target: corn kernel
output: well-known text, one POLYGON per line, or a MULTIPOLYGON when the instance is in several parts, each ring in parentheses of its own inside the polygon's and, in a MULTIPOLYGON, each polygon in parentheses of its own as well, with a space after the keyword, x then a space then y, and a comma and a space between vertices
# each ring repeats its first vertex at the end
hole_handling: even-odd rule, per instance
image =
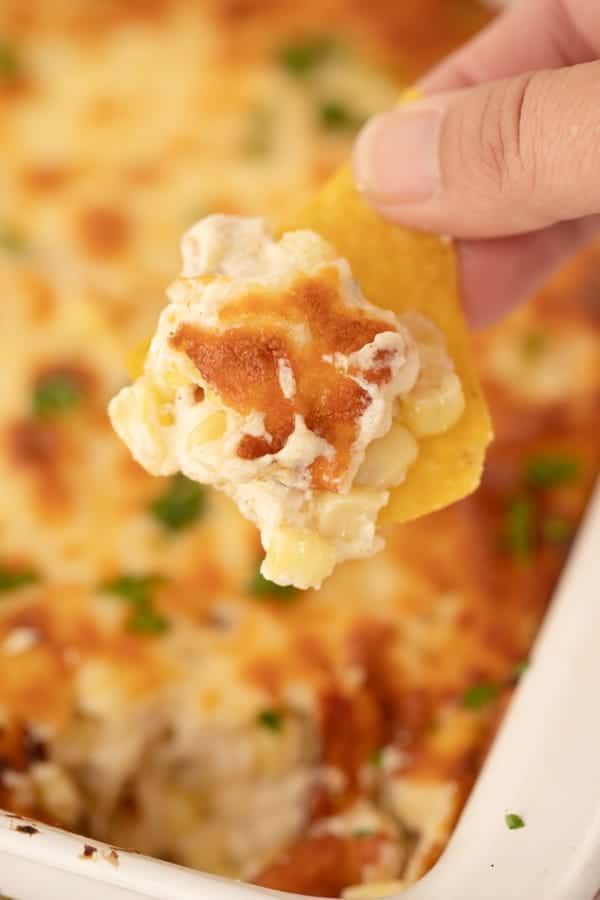
POLYGON ((199 378, 199 373, 193 362, 184 354, 179 353, 175 354, 171 354, 157 376, 161 383, 168 388, 176 390, 178 388, 195 384, 199 378))
POLYGON ((190 448, 220 439, 225 433, 227 429, 227 417, 224 411, 219 410, 203 419, 192 431, 189 437, 189 444, 190 448))
POLYGON ((190 383, 190 379, 182 372, 175 368, 166 369, 162 374, 162 380, 166 386, 175 389, 188 385, 190 383))
POLYGON ((126 369, 132 381, 135 380, 144 373, 145 363, 152 339, 148 338, 140 342, 128 352, 126 359, 126 369))
POLYGON ((173 426, 175 421, 173 413, 169 409, 159 408, 158 413, 158 418, 160 425, 165 427, 169 427, 173 426))
POLYGON ((282 527, 274 532, 261 568, 261 573, 270 580, 281 585, 292 585, 300 589, 317 588, 326 577, 332 572, 336 562, 336 552, 334 546, 314 532, 304 530, 282 527))
POLYGON ((116 431, 128 446, 134 449, 136 459, 152 474, 167 474, 163 469, 168 456, 168 442, 162 426, 173 425, 173 415, 169 397, 160 392, 149 380, 146 376, 141 376, 132 385, 119 392, 111 401, 109 407, 110 418, 116 431))
POLYGON ((387 488, 399 485, 404 480, 407 470, 415 461, 418 455, 418 445, 412 434, 404 427, 397 423, 393 423, 388 433, 381 438, 372 442, 366 452, 365 458, 357 474, 356 483, 376 488, 387 488))
POLYGON ((205 402, 214 406, 219 407, 221 403, 219 396, 215 392, 210 389, 205 387, 204 390, 204 396, 205 402))
POLYGON ((453 426, 463 414, 465 407, 465 399, 460 380, 455 372, 447 371, 441 375, 440 380, 432 379, 431 383, 418 381, 416 386, 403 400, 401 406, 401 417, 411 431, 419 438, 443 433, 453 426))
POLYGON ((281 247, 296 261, 303 271, 334 260, 336 258, 336 254, 332 247, 322 239, 320 235, 301 230, 285 233, 281 240, 281 247))
POLYGON ((174 425, 174 417, 171 405, 172 398, 153 384, 149 384, 143 398, 143 416, 146 423, 150 423, 156 417, 160 425, 167 427, 174 425))
POLYGON ((382 491, 355 488, 346 494, 323 492, 317 501, 319 531, 329 539, 350 542, 359 538, 366 519, 375 522, 380 509, 384 504, 386 496, 382 491))

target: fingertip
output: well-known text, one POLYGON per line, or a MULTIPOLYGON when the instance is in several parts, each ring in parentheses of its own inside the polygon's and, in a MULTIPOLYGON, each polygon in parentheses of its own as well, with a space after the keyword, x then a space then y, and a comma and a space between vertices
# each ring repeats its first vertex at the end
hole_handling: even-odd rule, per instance
POLYGON ((355 184, 358 191, 364 195, 369 195, 372 190, 372 186, 375 180, 373 170, 373 164, 374 146, 377 141, 381 121, 387 114, 380 114, 370 118, 361 129, 355 141, 352 156, 352 166, 355 184))
POLYGON ((440 137, 443 109, 437 104, 417 102, 374 117, 368 122, 356 140, 353 158, 354 177, 358 189, 364 195, 368 202, 383 213, 401 216, 405 207, 423 204, 434 195, 441 183, 440 155, 440 137))

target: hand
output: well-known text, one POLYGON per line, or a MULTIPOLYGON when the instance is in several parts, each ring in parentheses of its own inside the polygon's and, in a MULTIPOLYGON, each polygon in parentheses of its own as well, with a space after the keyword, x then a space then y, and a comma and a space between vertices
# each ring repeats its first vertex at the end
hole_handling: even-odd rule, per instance
POLYGON ((371 119, 358 137, 354 158, 356 182, 368 201, 389 219, 408 226, 458 236, 464 303, 472 325, 489 324, 537 289, 560 264, 600 231, 600 60, 600 4, 595 0, 524 0, 428 75, 419 85, 425 96, 422 100, 371 119))

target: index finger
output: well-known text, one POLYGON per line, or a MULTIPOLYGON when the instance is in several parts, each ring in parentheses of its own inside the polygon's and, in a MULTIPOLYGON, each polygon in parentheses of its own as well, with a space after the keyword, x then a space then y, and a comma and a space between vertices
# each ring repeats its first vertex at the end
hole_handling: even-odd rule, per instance
POLYGON ((506 78, 529 71, 556 68, 595 60, 600 52, 600 6, 587 0, 525 0, 506 12, 478 36, 435 68, 418 85, 426 94, 467 87, 478 83, 506 78))

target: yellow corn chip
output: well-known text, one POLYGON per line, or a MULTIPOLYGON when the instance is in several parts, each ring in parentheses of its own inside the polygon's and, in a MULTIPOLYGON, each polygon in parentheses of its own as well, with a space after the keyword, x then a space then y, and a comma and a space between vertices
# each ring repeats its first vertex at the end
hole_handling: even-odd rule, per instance
POLYGON ((150 337, 140 342, 131 349, 127 355, 125 363, 127 372, 133 382, 144 373, 144 366, 151 342, 150 337))
POLYGON ((450 353, 462 382, 466 405, 463 415, 451 429, 441 435, 420 439, 420 452, 417 462, 409 469, 405 482, 393 490, 389 505, 382 513, 382 522, 402 522, 443 507, 471 493, 480 482, 486 448, 492 437, 490 419, 470 354, 469 340, 459 300, 455 254, 450 242, 435 236, 403 230, 384 221, 362 199, 355 187, 350 169, 346 167, 331 180, 310 205, 285 224, 285 230, 310 228, 325 237, 348 262, 367 299, 380 306, 398 312, 419 311, 437 324, 445 336, 450 353))

